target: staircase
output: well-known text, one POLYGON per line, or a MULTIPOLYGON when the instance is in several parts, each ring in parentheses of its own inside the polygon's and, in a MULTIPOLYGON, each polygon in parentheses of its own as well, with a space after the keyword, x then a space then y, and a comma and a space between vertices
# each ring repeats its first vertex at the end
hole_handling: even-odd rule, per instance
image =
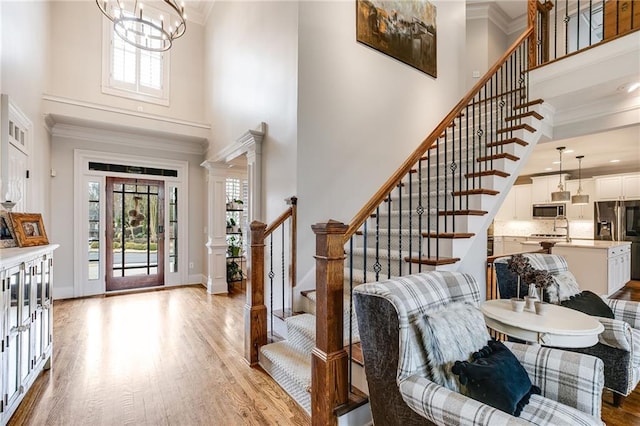
MULTIPOLYGON (((359 342, 357 323, 350 309, 350 281, 354 285, 429 270, 456 270, 460 260, 467 255, 476 236, 485 232, 501 202, 501 195, 508 192, 518 174, 519 170, 542 135, 538 130, 542 118, 542 103, 536 102, 526 116, 522 116, 518 128, 510 129, 510 138, 487 143, 486 149, 500 152, 476 158, 478 171, 467 173, 465 163, 459 170, 465 170, 463 183, 453 182, 460 177, 454 174, 448 178, 446 191, 444 181, 436 182, 439 178, 434 170, 434 177, 428 177, 427 166, 433 170, 446 169, 444 151, 448 150, 448 159, 454 154, 443 137, 430 149, 431 153, 439 151, 440 162, 432 165, 420 164, 397 186, 404 191, 396 191, 385 201, 385 205, 370 217, 357 232, 352 243, 346 243, 347 265, 344 271, 345 279, 343 305, 344 347, 349 346, 349 327, 352 326, 352 343, 359 342), (425 198, 429 198, 429 209, 419 215, 417 206, 425 204, 425 198), (417 175, 421 175, 421 182, 429 194, 418 191, 417 175), (458 196, 464 196, 463 209, 459 209, 458 196), (435 206, 446 206, 448 210, 440 210, 435 206)), ((285 340, 260 347, 259 363, 299 405, 311 414, 311 353, 316 344, 315 303, 316 291, 303 294, 308 300, 308 312, 285 319, 287 335, 285 340)), ((465 150, 454 157, 467 157, 465 150)))
MULTIPOLYGON (((347 225, 333 221, 312 226, 316 236, 316 274, 318 291, 306 294, 311 302, 317 298, 322 315, 316 318, 313 303, 309 303, 309 312, 286 319, 286 340, 260 346, 258 360, 261 366, 310 414, 314 425, 336 424, 336 407, 346 407, 353 387, 353 364, 343 347, 358 341, 356 322, 351 312, 351 290, 355 285, 431 270, 459 270, 465 259, 473 259, 476 266, 486 261, 486 251, 475 243, 486 230, 542 134, 543 101, 528 99, 528 62, 535 47, 535 35, 530 27, 425 139, 347 225), (334 319, 342 313, 342 324, 334 319)), ((367 390, 364 382, 361 390, 367 390)))

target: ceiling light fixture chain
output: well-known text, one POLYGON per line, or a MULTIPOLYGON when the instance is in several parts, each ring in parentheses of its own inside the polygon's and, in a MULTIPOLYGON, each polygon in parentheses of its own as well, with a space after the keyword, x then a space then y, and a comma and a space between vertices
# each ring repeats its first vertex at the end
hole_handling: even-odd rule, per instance
POLYGON ((589 194, 582 194, 581 177, 581 163, 584 156, 580 155, 575 157, 579 162, 578 178, 579 184, 578 189, 576 195, 571 197, 572 204, 577 205, 585 205, 589 203, 589 194))
POLYGON ((551 200, 554 202, 570 201, 571 197, 569 191, 565 191, 563 182, 562 181, 562 154, 565 149, 565 146, 556 148, 559 152, 560 161, 559 162, 560 166, 559 167, 559 183, 556 191, 551 193, 551 200))
POLYGON ((172 46, 173 40, 181 37, 186 32, 186 15, 184 11, 184 2, 180 5, 174 0, 155 1, 153 5, 158 7, 157 11, 153 7, 145 8, 142 2, 138 1, 112 0, 95 0, 101 11, 114 25, 114 30, 119 37, 126 42, 141 49, 150 51, 161 52, 168 50, 172 46))

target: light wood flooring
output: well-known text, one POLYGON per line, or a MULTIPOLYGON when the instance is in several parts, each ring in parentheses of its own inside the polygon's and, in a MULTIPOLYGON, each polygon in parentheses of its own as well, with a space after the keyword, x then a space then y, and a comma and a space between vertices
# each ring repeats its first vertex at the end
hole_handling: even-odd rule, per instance
MULTIPOLYGON (((209 296, 200 285, 167 290, 107 297, 58 301, 54 303, 54 348, 53 369, 41 375, 28 393, 9 424, 18 425, 301 425, 310 424, 307 415, 261 369, 250 369, 243 359, 243 317, 244 293, 209 296)), ((640 386, 618 408, 611 406, 612 395, 605 392, 602 415, 608 426, 640 425, 640 386)), ((614 297, 640 301, 640 281, 632 281, 614 297)))
POLYGON ((243 358, 243 321, 244 293, 209 296, 201 285, 116 296, 58 301, 54 301, 54 349, 52 370, 41 374, 10 421, 14 425, 309 425, 309 419, 302 409, 262 370, 250 368, 243 358))

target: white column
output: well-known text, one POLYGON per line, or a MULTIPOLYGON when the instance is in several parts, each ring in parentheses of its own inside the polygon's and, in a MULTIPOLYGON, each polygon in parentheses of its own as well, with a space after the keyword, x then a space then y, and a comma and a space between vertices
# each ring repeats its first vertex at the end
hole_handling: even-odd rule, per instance
POLYGON ((227 167, 224 163, 218 162, 205 161, 202 165, 208 170, 207 181, 207 231, 208 237, 206 245, 208 251, 207 256, 207 292, 211 294, 224 293, 228 292, 226 278, 226 252, 227 248, 226 235, 226 218, 225 214, 226 192, 226 175, 227 167))
POLYGON ((253 222, 254 220, 263 221, 262 204, 262 147, 261 143, 256 143, 251 146, 250 150, 246 152, 247 162, 247 167, 249 187, 249 223, 253 222))

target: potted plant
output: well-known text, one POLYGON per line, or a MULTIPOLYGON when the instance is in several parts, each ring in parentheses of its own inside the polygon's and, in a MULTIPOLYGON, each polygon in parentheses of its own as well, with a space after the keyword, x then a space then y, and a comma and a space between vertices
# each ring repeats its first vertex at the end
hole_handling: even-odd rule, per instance
POLYGON ((227 282, 241 281, 244 275, 242 270, 239 264, 234 261, 229 261, 226 266, 226 276, 227 282))
POLYGON ((227 233, 231 233, 234 232, 234 228, 236 225, 235 219, 233 218, 228 218, 226 222, 226 231, 227 233))
POLYGON ((243 201, 240 199, 234 199, 232 203, 234 211, 235 210, 242 210, 243 208, 243 201))
POLYGON ((228 239, 227 254, 231 257, 239 257, 242 249, 242 243, 240 239, 234 235, 229 238, 228 239))
POLYGON ((517 254, 511 256, 507 263, 508 270, 515 274, 517 277, 517 282, 516 297, 511 299, 512 309, 517 312, 522 312, 524 308, 526 303, 524 299, 520 297, 520 293, 521 281, 524 277, 524 276, 531 267, 527 258, 526 258, 521 254, 517 254))

